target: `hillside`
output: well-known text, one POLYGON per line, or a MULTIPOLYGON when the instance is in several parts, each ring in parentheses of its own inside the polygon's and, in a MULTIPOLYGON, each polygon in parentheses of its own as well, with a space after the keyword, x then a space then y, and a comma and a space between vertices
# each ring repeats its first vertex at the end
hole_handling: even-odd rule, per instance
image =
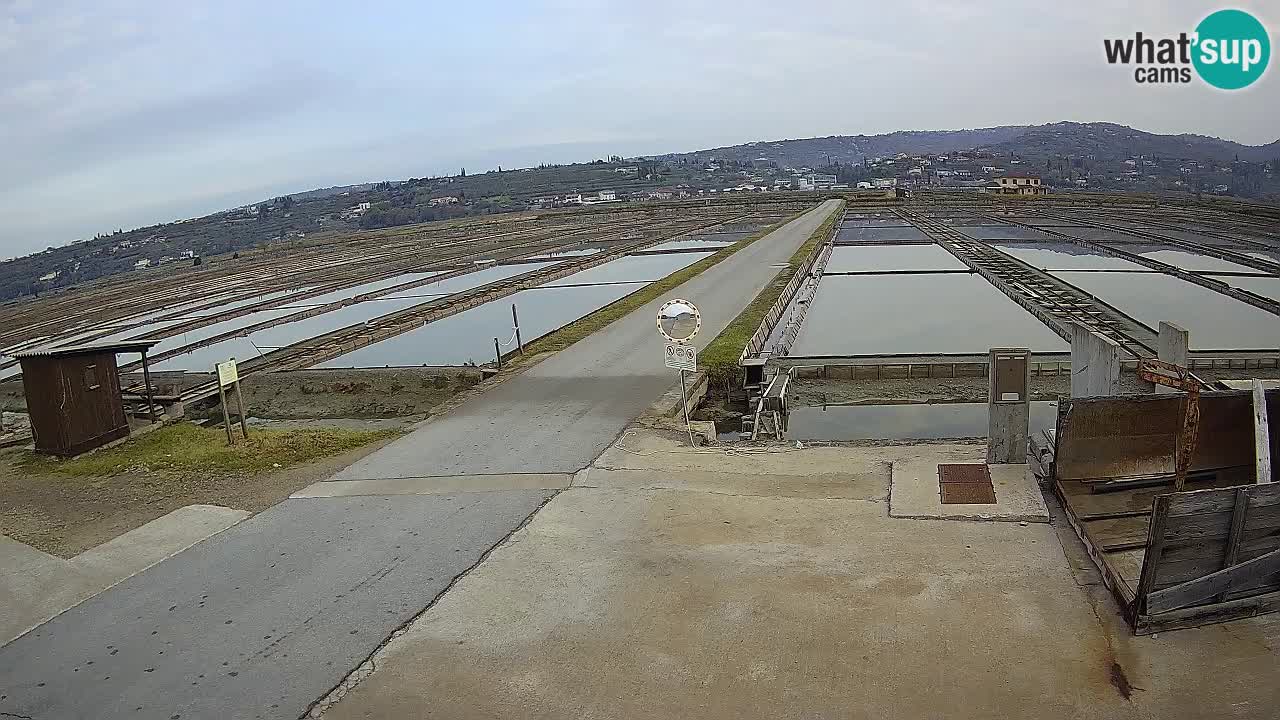
POLYGON ((938 154, 973 149, 1030 157, 1064 156, 1079 157, 1093 156, 1099 161, 1122 161, 1131 157, 1152 156, 1208 162, 1229 163, 1236 159, 1265 163, 1280 156, 1280 140, 1266 145, 1254 146, 1202 135, 1158 135, 1111 123, 1083 123, 1061 122, 1037 126, 1005 126, 964 130, 928 131, 902 131, 872 136, 860 135, 757 142, 685 153, 664 154, 660 159, 701 162, 711 158, 747 163, 758 158, 766 158, 782 167, 821 167, 836 163, 847 164, 904 153, 910 155, 938 154))
POLYGON ((832 136, 792 140, 762 141, 685 153, 662 154, 658 159, 672 161, 687 160, 697 162, 712 158, 747 164, 759 158, 766 158, 782 167, 815 167, 831 165, 837 162, 845 164, 860 162, 865 158, 887 157, 899 154, 934 154, 951 152, 1010 141, 1029 130, 1026 126, 1004 126, 967 130, 915 131, 898 131, 882 135, 832 136))
POLYGON ((657 196, 668 197, 727 189, 790 188, 794 174, 786 168, 821 168, 849 184, 891 176, 911 186, 942 186, 959 181, 978 184, 1015 166, 1043 174, 1046 183, 1054 187, 1154 192, 1204 192, 1270 201, 1280 200, 1280 141, 1256 147, 1202 135, 1158 135, 1111 123, 1064 123, 937 131, 904 131, 882 134, 767 141, 640 159, 609 158, 588 163, 556 165, 435 178, 418 178, 309 190, 194 219, 109 234, 0 263, 0 301, 61 289, 110 275, 172 263, 197 263, 202 257, 381 228, 561 204, 560 196, 613 189, 619 201, 657 196), (925 174, 915 161, 873 163, 875 159, 899 156, 934 156, 939 163, 925 174), (968 157, 936 158, 965 151, 968 157))

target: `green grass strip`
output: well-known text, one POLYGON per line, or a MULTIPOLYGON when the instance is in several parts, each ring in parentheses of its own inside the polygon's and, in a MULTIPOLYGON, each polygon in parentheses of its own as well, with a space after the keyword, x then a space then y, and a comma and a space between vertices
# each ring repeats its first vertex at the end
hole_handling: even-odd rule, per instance
POLYGON ((715 339, 699 352, 699 365, 707 372, 712 383, 729 383, 737 376, 739 360, 744 349, 774 303, 778 300, 786 286, 818 245, 823 242, 842 215, 843 201, 841 205, 792 255, 786 268, 781 269, 770 284, 765 287, 755 298, 715 339))
POLYGON ((338 428, 279 430, 255 429, 246 442, 237 436, 237 445, 227 446, 223 428, 203 427, 181 421, 136 437, 114 447, 68 460, 61 460, 31 453, 20 462, 24 470, 40 474, 56 474, 72 476, 109 476, 132 469, 219 472, 268 470, 331 456, 400 434, 397 430, 357 430, 338 428))

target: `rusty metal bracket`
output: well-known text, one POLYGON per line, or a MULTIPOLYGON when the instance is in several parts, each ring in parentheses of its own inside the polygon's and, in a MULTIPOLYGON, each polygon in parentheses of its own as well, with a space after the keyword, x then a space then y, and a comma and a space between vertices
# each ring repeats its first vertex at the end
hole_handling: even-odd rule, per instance
POLYGON ((1161 360, 1148 358, 1140 360, 1138 367, 1138 374, 1141 379, 1162 386, 1180 390, 1186 393, 1183 399, 1183 420, 1177 440, 1175 465, 1174 484, 1176 491, 1184 491, 1187 475, 1198 438, 1198 429, 1200 417, 1199 398, 1201 389, 1205 384, 1187 368, 1161 360))

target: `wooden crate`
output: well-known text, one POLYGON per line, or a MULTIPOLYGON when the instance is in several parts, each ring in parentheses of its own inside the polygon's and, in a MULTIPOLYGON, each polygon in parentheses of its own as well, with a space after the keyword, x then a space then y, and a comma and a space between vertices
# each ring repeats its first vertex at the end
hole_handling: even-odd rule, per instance
MULTIPOLYGON (((1054 488, 1073 527, 1137 634, 1196 626, 1280 610, 1280 483, 1256 483, 1252 409, 1249 393, 1207 393, 1202 396, 1202 434, 1192 460, 1192 472, 1184 492, 1173 492, 1171 479, 1180 396, 1123 396, 1063 401, 1060 410, 1051 469, 1054 488)), ((1280 418, 1280 390, 1266 396, 1269 417, 1280 418)), ((1273 422, 1269 442, 1274 457, 1280 436, 1273 422)))

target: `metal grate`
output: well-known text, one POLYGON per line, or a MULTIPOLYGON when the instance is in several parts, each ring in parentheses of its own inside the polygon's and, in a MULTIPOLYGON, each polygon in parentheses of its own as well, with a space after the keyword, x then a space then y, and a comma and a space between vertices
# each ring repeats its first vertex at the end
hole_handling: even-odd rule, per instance
POLYGON ((994 504, 996 501, 989 468, 986 464, 939 464, 938 468, 941 499, 942 504, 994 504))
POLYGON ((991 477, 989 467, 985 464, 980 463, 976 464, 938 464, 939 483, 982 483, 991 484, 991 477))

